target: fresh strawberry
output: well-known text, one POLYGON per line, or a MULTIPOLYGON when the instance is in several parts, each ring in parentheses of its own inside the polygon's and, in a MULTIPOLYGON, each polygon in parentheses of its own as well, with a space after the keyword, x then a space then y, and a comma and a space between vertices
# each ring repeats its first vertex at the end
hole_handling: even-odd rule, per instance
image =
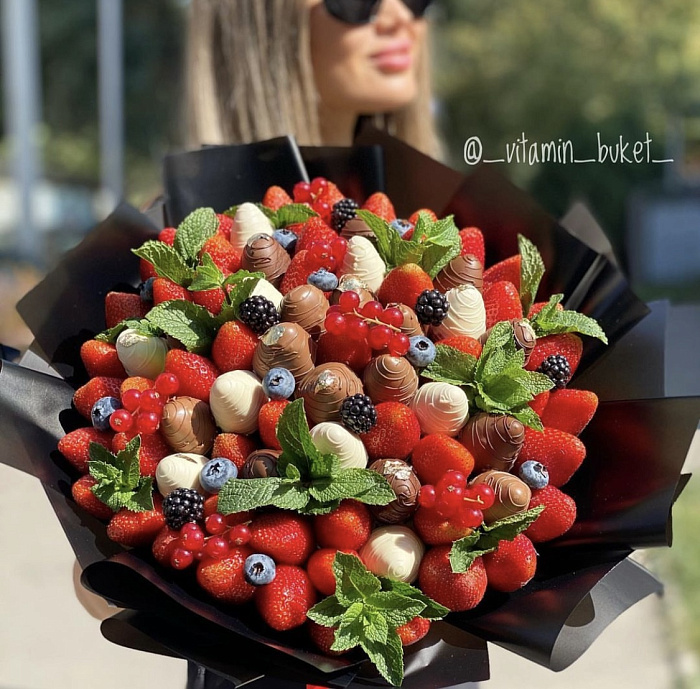
POLYGON ((179 395, 194 397, 208 403, 210 390, 219 374, 218 368, 208 359, 197 354, 181 350, 171 350, 166 354, 165 365, 165 372, 176 374, 179 381, 179 395))
POLYGON ((134 547, 150 545, 165 524, 165 520, 162 510, 162 497, 157 493, 153 495, 154 509, 143 512, 133 512, 123 508, 112 517, 107 528, 107 534, 110 539, 126 546, 134 547))
POLYGON ((423 290, 433 290, 433 283, 429 275, 415 263, 409 263, 393 269, 387 274, 378 291, 377 298, 384 305, 391 303, 402 303, 414 309, 418 298, 423 290))
POLYGON ((309 249, 312 243, 317 242, 324 242, 331 243, 339 235, 319 217, 312 217, 306 223, 297 242, 296 249, 296 253, 309 249))
POLYGON ((486 571, 489 586, 497 591, 506 592, 513 592, 523 587, 534 577, 537 561, 537 554, 531 540, 523 534, 518 534, 513 541, 501 540, 496 551, 484 555, 483 560, 486 571))
POLYGON ((533 491, 528 510, 544 504, 545 508, 533 524, 525 531, 525 535, 529 537, 534 543, 549 541, 562 535, 568 531, 576 520, 576 502, 570 497, 552 485, 548 485, 545 488, 533 491))
POLYGON ((412 465, 422 484, 436 485, 446 472, 452 470, 457 471, 468 477, 474 469, 474 458, 469 450, 455 439, 443 434, 429 434, 422 438, 413 449, 411 457, 412 465))
POLYGON ((483 272, 484 290, 489 285, 502 281, 511 282, 518 291, 520 287, 521 261, 519 254, 499 262, 483 272))
POLYGON ((256 587, 246 581, 244 573, 244 564, 247 557, 254 553, 247 546, 231 547, 227 556, 220 560, 203 559, 197 567, 196 579, 200 586, 212 596, 222 602, 232 604, 242 604, 250 600, 255 592, 256 587))
POLYGON ((258 428, 264 447, 270 449, 280 450, 282 449, 277 438, 276 432, 279 419, 285 407, 289 404, 289 400, 270 400, 260 408, 258 416, 258 428))
POLYGON ((173 247, 177 229, 174 227, 167 227, 160 231, 157 239, 173 247))
POLYGON ((112 433, 100 431, 91 427, 84 427, 70 432, 61 439, 58 443, 58 450, 77 470, 84 474, 88 473, 89 451, 89 447, 92 442, 98 443, 109 450, 112 443, 112 433))
POLYGON ((240 252, 234 248, 226 238, 221 235, 216 235, 206 240, 200 252, 200 261, 203 254, 208 253, 216 266, 226 275, 236 272, 240 269, 242 256, 240 252))
POLYGON ((545 391, 534 396, 533 400, 528 405, 541 417, 548 403, 550 396, 550 391, 545 391))
MULTIPOLYGON (((251 521, 254 515, 253 511, 242 511, 225 515, 225 521, 228 526, 233 526, 237 524, 242 524, 251 521)), ((218 494, 214 494, 205 499, 204 504, 204 517, 205 519, 212 514, 217 513, 218 509, 218 494)))
POLYGON ((266 554, 273 558, 277 564, 302 565, 309 558, 315 546, 313 529, 310 522, 306 517, 287 511, 277 511, 256 515, 250 525, 251 538, 250 545, 254 552, 258 552, 266 554))
MULTIPOLYGON (((312 554, 307 563, 306 568, 308 575, 317 591, 325 596, 335 594, 336 584, 333 568, 333 561, 339 550, 335 548, 320 548, 312 554)), ((359 554, 354 550, 344 550, 343 552, 354 555, 359 558, 359 554)))
POLYGON ((362 208, 371 212, 388 222, 391 222, 397 218, 393 204, 385 193, 381 192, 375 192, 366 200, 362 207, 362 208))
POLYGON ((98 376, 91 379, 87 383, 76 390, 73 397, 73 403, 78 412, 84 417, 89 420, 91 419, 91 411, 94 404, 102 397, 112 397, 119 398, 122 379, 115 377, 98 376))
MULTIPOLYGON (((156 469, 159 462, 165 457, 173 453, 161 434, 157 432, 153 434, 142 434, 139 455, 140 472, 142 476, 155 476, 156 469)), ((125 433, 117 433, 112 440, 112 452, 115 453, 125 449, 130 437, 125 433)))
POLYGON ((143 283, 150 278, 155 278, 159 276, 154 266, 149 262, 142 258, 140 260, 139 268, 140 278, 143 283))
POLYGON ((474 338, 464 335, 455 335, 439 341, 439 344, 450 346, 463 352, 471 355, 477 358, 480 356, 482 349, 482 344, 474 338))
POLYGON ((135 389, 141 392, 147 389, 153 388, 155 383, 154 380, 139 376, 127 377, 121 384, 120 389, 120 400, 125 391, 129 389, 135 389))
POLYGON ((499 281, 485 286, 483 294, 484 303, 486 311, 486 325, 487 329, 492 327, 497 323, 501 321, 515 319, 513 318, 522 319, 522 307, 519 294, 517 288, 511 282, 505 281, 499 281))
POLYGON ((174 530, 165 525, 158 533, 152 545, 152 552, 155 558, 161 565, 170 566, 170 557, 178 542, 180 537, 179 531, 174 530))
POLYGON ((456 523, 456 521, 439 516, 435 510, 431 509, 419 508, 414 515, 414 527, 424 543, 431 545, 440 545, 449 544, 456 540, 469 535, 473 529, 469 527, 462 526, 456 523))
MULTIPOLYGON (((338 627, 324 627, 308 619, 307 626, 312 641, 321 652, 327 655, 334 656, 342 655, 348 651, 339 652, 330 650, 335 640, 335 633, 338 627)), ((313 686, 307 684, 307 689, 313 686)))
POLYGON ((575 334, 571 333, 562 333, 564 334, 551 335, 538 338, 529 360, 525 367, 527 370, 534 371, 538 368, 545 359, 551 355, 561 355, 565 357, 569 363, 572 375, 574 374, 580 361, 583 349, 583 344, 581 338, 575 334))
POLYGON ((212 346, 212 359, 221 372, 226 372, 234 370, 251 370, 254 353, 259 341, 258 336, 246 325, 239 321, 228 321, 220 328, 212 346))
POLYGON ((270 186, 265 193, 262 203, 264 206, 274 211, 279 210, 282 206, 290 204, 293 202, 291 198, 284 189, 278 186, 270 186))
POLYGON ((428 634, 430 627, 430 620, 417 616, 405 624, 398 627, 396 631, 400 638, 403 646, 408 646, 420 640, 428 634))
POLYGON ((475 227, 468 227, 461 230, 459 234, 461 241, 461 255, 471 254, 477 258, 484 267, 485 265, 485 247, 483 234, 479 228, 475 227))
POLYGON ((359 551, 369 538, 372 528, 372 519, 368 508, 362 503, 352 500, 343 500, 337 508, 328 514, 314 516, 314 530, 319 546, 326 548, 331 548, 344 551, 359 551))
POLYGON ((598 405, 598 398, 596 394, 590 391, 563 388, 553 390, 550 395, 549 400, 541 416, 543 424, 547 427, 554 428, 578 436, 594 416, 598 405))
POLYGON ((421 208, 412 213, 408 220, 411 224, 415 225, 417 223, 420 213, 427 213, 431 221, 437 221, 438 217, 433 210, 426 208, 421 208))
POLYGON ((413 411, 407 406, 398 402, 384 402, 376 405, 378 421, 376 425, 368 432, 360 436, 368 452, 370 460, 374 460, 388 457, 392 458, 405 459, 412 451, 420 439, 420 425, 417 417, 413 411))
POLYGON ((233 218, 223 214, 216 214, 217 219, 218 221, 217 234, 224 237, 228 241, 230 241, 231 232, 233 225, 233 218))
POLYGON ((323 193, 319 196, 319 200, 325 203, 332 209, 333 205, 345 197, 343 193, 339 189, 336 184, 326 179, 327 184, 323 193))
POLYGON ((579 467, 585 458, 586 452, 584 444, 573 435, 557 429, 545 427, 544 431, 540 432, 531 428, 525 428, 525 441, 516 461, 516 468, 520 467, 525 461, 535 461, 544 465, 548 470, 550 484, 556 487, 560 487, 566 483, 579 467))
POLYGON ((316 354, 316 364, 320 365, 325 363, 336 362, 344 363, 356 373, 360 374, 371 360, 372 356, 372 351, 367 341, 356 342, 344 335, 337 335, 329 333, 323 333, 319 339, 316 354))
POLYGON ((475 559, 470 568, 465 573, 453 573, 449 559, 450 545, 443 545, 432 548, 426 553, 421 562, 419 572, 419 587, 428 596, 453 611, 462 611, 469 610, 477 606, 485 594, 487 583, 487 577, 481 556, 475 559))
POLYGON ((216 315, 220 313, 225 301, 225 296, 223 290, 215 287, 214 289, 201 291, 195 291, 191 292, 192 302, 207 309, 211 314, 216 315))
POLYGON ((155 305, 172 300, 179 300, 192 301, 192 292, 166 278, 159 277, 154 280, 153 285, 153 304, 155 305))
POLYGON ((215 437, 212 453, 212 457, 221 457, 226 458, 232 461, 240 471, 243 467, 247 458, 251 453, 259 448, 258 444, 252 437, 240 434, 232 433, 221 433, 215 437))
MULTIPOLYGON (((532 305, 528 314, 528 319, 533 319, 535 315, 541 311, 549 302, 536 302, 532 305)), ((561 303, 556 304, 556 310, 561 311, 565 310, 561 303)))
POLYGON ((279 289, 282 294, 285 295, 294 288, 307 283, 308 277, 315 269, 313 262, 307 250, 297 251, 292 259, 282 280, 279 289))
POLYGON ((98 482, 89 474, 80 477, 72 486, 71 491, 74 501, 81 507, 94 517, 105 520, 110 519, 114 513, 112 509, 98 499, 91 490, 98 482))
POLYGON ((282 564, 277 566, 275 578, 271 583, 257 587, 254 598, 257 610, 263 619, 269 626, 278 631, 285 631, 303 625, 306 621, 307 612, 316 603, 316 593, 306 572, 300 567, 282 564))
POLYGON ((118 292, 108 292, 105 298, 105 319, 107 328, 113 327, 125 319, 139 319, 144 317, 149 309, 149 306, 143 302, 138 294, 134 294, 118 292))
POLYGON ((122 364, 118 357, 115 344, 94 340, 89 340, 84 342, 80 349, 80 355, 87 372, 90 377, 107 377, 126 378, 126 373, 122 364))

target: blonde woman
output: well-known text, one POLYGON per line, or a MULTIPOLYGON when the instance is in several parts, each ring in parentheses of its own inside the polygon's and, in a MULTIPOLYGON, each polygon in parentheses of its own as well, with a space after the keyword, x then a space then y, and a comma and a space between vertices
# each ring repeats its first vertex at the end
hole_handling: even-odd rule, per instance
POLYGON ((293 133, 301 145, 350 145, 360 116, 372 116, 374 123, 429 155, 438 155, 438 142, 430 109, 431 102, 426 21, 423 14, 432 0, 192 0, 189 20, 187 94, 189 137, 191 145, 250 142, 293 133))

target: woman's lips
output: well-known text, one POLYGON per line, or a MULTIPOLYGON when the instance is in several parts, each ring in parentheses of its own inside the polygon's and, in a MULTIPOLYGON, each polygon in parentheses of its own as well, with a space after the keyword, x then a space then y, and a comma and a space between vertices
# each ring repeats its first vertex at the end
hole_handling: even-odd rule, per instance
POLYGON ((393 73, 405 71, 411 67, 413 63, 413 46, 411 41, 402 41, 371 55, 370 58, 376 68, 385 73, 393 73))

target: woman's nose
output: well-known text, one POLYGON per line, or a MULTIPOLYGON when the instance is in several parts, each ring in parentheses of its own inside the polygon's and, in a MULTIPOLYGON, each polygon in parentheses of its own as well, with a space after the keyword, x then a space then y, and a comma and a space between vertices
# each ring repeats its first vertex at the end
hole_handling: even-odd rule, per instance
POLYGON ((414 18, 412 11, 406 5, 402 0, 381 0, 374 22, 378 31, 388 31, 395 30, 397 26, 410 23, 414 18))

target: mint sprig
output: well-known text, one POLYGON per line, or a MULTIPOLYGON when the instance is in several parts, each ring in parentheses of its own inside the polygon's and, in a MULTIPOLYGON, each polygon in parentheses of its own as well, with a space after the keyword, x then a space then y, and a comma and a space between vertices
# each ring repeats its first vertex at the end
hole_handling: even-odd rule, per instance
POLYGON ((521 260, 520 291, 520 297, 524 314, 528 314, 533 303, 534 303, 540 282, 545 272, 545 266, 539 251, 535 245, 528 239, 522 235, 518 233, 518 243, 521 260))
MULTIPOLYGON (((274 211, 260 203, 254 204, 261 210, 270 221, 274 228, 279 229, 285 228, 291 225, 305 222, 312 217, 317 217, 318 213, 308 206, 304 204, 296 203, 287 204, 274 211)), ((234 219, 240 204, 232 206, 224 212, 224 215, 234 219)))
POLYGON ((449 558, 452 571, 456 573, 466 572, 477 558, 494 551, 498 548, 500 541, 512 541, 519 534, 526 530, 539 516, 544 509, 544 504, 531 509, 496 521, 489 525, 483 525, 467 536, 454 542, 449 553, 449 558))
POLYGON ((324 599, 309 610, 307 616, 316 623, 328 627, 336 627, 334 642, 330 649, 338 651, 346 651, 358 646, 365 651, 380 673, 391 684, 399 687, 403 679, 403 648, 396 629, 418 616, 434 619, 443 618, 449 611, 409 584, 375 576, 364 565, 356 556, 338 552, 334 558, 333 569, 336 582, 335 594, 324 599))
POLYGON ((89 449, 89 473, 98 482, 91 490, 99 500, 115 511, 125 508, 134 512, 145 512, 153 509, 152 488, 153 478, 141 476, 139 462, 140 436, 136 435, 126 446, 125 449, 115 455, 98 443, 91 443, 89 449))
POLYGON ((396 499, 396 495, 385 478, 376 472, 364 469, 341 469, 338 457, 333 454, 320 452, 313 442, 303 407, 303 400, 299 399, 286 406, 278 422, 277 435, 282 451, 277 466, 279 477, 259 479, 233 479, 228 481, 219 493, 218 508, 222 515, 267 506, 298 511, 304 514, 325 514, 336 508, 341 500, 351 498, 367 504, 384 505, 396 499))
POLYGON ((177 340, 190 352, 201 353, 206 351, 210 348, 220 324, 216 317, 212 316, 207 309, 188 301, 176 299, 160 303, 150 310, 146 316, 146 320, 156 328, 177 340))
POLYGON ((534 317, 531 321, 534 331, 538 337, 556 334, 569 333, 578 333, 599 339, 606 344, 608 343, 607 336, 596 320, 575 311, 558 309, 557 305, 563 300, 564 294, 554 294, 548 302, 534 317))
POLYGON ((161 241, 149 240, 140 247, 133 250, 134 254, 152 264, 158 276, 166 278, 179 285, 186 285, 194 278, 194 271, 183 256, 173 247, 161 241))
POLYGON ((111 328, 109 328, 95 336, 96 341, 97 340, 114 344, 121 333, 127 329, 132 329, 141 335, 152 336, 162 336, 164 332, 145 319, 126 319, 111 328))

